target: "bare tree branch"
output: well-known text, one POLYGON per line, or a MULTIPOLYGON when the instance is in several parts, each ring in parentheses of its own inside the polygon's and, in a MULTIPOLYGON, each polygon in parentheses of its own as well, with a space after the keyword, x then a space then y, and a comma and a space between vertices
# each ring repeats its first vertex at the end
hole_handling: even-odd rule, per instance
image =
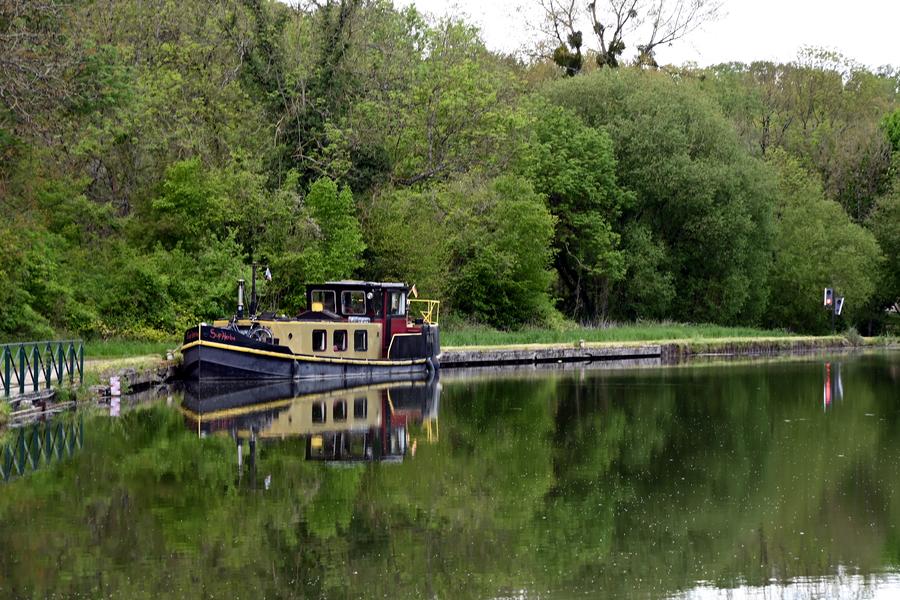
POLYGON ((674 42, 688 35, 707 22, 714 20, 719 16, 722 4, 719 0, 653 0, 649 6, 649 16, 651 24, 650 36, 645 43, 638 46, 638 63, 653 67, 657 66, 654 55, 656 47, 674 42))
POLYGON ((560 44, 553 53, 552 59, 572 76, 581 69, 582 38, 581 25, 590 27, 596 41, 594 48, 599 66, 617 67, 626 48, 625 37, 643 42, 633 45, 637 51, 635 63, 656 67, 655 50, 661 45, 670 44, 690 34, 705 23, 718 18, 722 4, 722 0, 592 0, 579 7, 574 0, 537 0, 544 13, 545 25, 542 30, 548 38, 553 37, 560 44))

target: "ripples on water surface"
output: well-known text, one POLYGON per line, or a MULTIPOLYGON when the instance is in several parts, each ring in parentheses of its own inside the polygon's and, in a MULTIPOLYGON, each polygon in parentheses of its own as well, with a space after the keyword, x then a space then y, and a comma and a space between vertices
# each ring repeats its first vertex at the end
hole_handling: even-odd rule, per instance
POLYGON ((897 353, 739 365, 703 365, 624 371, 574 371, 455 377, 448 371, 439 385, 380 386, 310 396, 295 388, 197 390, 137 407, 122 407, 120 417, 91 413, 84 415, 84 445, 73 457, 0 485, 0 597, 228 598, 336 597, 541 598, 600 597, 651 598, 900 598, 900 357, 897 353))

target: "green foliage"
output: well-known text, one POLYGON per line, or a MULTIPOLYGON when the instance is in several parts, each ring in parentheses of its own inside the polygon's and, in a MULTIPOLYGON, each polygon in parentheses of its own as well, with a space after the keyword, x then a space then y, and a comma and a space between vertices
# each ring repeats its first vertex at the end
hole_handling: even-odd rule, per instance
POLYGON ((613 313, 628 318, 655 319, 663 319, 671 314, 674 300, 676 296, 675 277, 669 266, 671 264, 668 247, 662 240, 655 238, 652 230, 648 224, 640 223, 629 223, 624 227, 622 247, 626 262, 627 284, 620 286, 617 300, 620 304, 613 313))
POLYGON ((894 152, 900 151, 900 107, 883 118, 882 126, 894 152))
POLYGON ((611 284, 622 279, 625 273, 626 258, 619 247, 620 235, 612 229, 621 215, 622 208, 633 202, 633 197, 620 190, 616 182, 616 165, 612 142, 605 131, 588 127, 569 111, 539 102, 531 108, 533 139, 524 151, 523 169, 539 193, 546 195, 551 212, 557 220, 553 244, 556 255, 555 267, 560 280, 559 294, 564 312, 582 319, 595 320, 608 314, 608 300, 611 284))
POLYGON ((0 330, 6 337, 23 339, 34 338, 43 339, 52 336, 52 331, 46 318, 37 312, 33 305, 37 302, 28 288, 30 266, 27 259, 34 255, 27 250, 36 233, 27 234, 24 228, 27 224, 20 218, 15 217, 8 222, 0 223, 0 277, 4 283, 0 288, 0 330))
POLYGON ((453 270, 449 260, 452 236, 446 225, 448 207, 443 201, 443 194, 441 188, 433 188, 427 191, 400 188, 384 190, 375 197, 364 225, 366 242, 370 252, 367 258, 367 270, 376 280, 403 281, 416 284, 423 297, 448 299, 450 274, 453 270))
MULTIPOLYGON (((469 170, 480 171, 491 177, 504 169, 517 147, 510 139, 522 125, 514 108, 519 91, 518 81, 509 68, 488 52, 472 26, 455 20, 445 20, 429 26, 414 11, 397 15, 384 15, 374 34, 377 52, 366 59, 373 61, 370 87, 342 120, 335 123, 334 140, 355 163, 365 159, 364 171, 384 170, 380 177, 401 186, 445 181, 469 170)), ((345 175, 359 185, 361 174, 351 172, 345 175)))
MULTIPOLYGON (((657 273, 650 279, 662 282, 671 277, 675 292, 666 316, 681 319, 730 323, 758 321, 766 304, 765 274, 771 235, 771 186, 763 166, 742 149, 735 134, 716 107, 706 100, 689 82, 677 82, 664 74, 621 69, 600 71, 582 77, 556 82, 545 89, 546 98, 577 113, 588 125, 606 128, 614 143, 619 184, 635 194, 635 201, 623 217, 644 227, 634 231, 634 242, 665 256, 641 261, 633 267, 650 268, 657 273)), ((634 313, 635 307, 625 299, 647 297, 646 291, 631 290, 631 285, 645 285, 626 271, 625 278, 613 291, 611 304, 614 316, 662 316, 634 313)), ((655 283, 651 286, 664 293, 665 284, 655 283)))
POLYGON ((583 57, 580 51, 580 46, 575 48, 575 52, 570 51, 566 45, 562 44, 553 51, 552 57, 553 62, 564 68, 566 76, 574 76, 580 72, 583 64, 583 57))
POLYGON ((155 231, 154 239, 162 243, 168 250, 180 244, 196 251, 208 240, 216 237, 225 219, 226 202, 219 184, 203 167, 199 159, 195 158, 175 163, 168 168, 158 196, 151 201, 149 219, 155 231))
POLYGON ((338 185, 330 178, 320 178, 311 185, 302 205, 298 205, 290 216, 292 228, 288 234, 263 248, 272 258, 271 265, 276 278, 268 289, 271 294, 281 306, 291 310, 301 308, 305 302, 305 282, 346 279, 356 273, 362 264, 360 257, 365 247, 359 222, 356 216, 352 193, 347 185, 339 190, 338 185))
POLYGON ((886 191, 889 183, 890 145, 884 124, 884 115, 896 106, 896 87, 889 77, 874 74, 835 52, 816 48, 803 48, 796 61, 784 64, 761 62, 718 65, 700 73, 703 84, 719 102, 751 150, 762 155, 775 148, 781 148, 800 160, 804 166, 818 174, 828 197, 839 202, 857 223, 864 221, 878 196, 886 191))
POLYGON ((553 314, 548 291, 553 277, 549 269, 552 258, 551 242, 555 220, 529 182, 522 178, 509 176, 486 181, 465 178, 419 193, 401 189, 380 200, 377 210, 368 224, 373 249, 380 260, 376 264, 379 274, 388 277, 401 273, 402 265, 411 265, 411 272, 423 294, 443 296, 452 309, 502 328, 514 328, 530 322, 542 323, 553 314))
MULTIPOLYGON (((847 314, 863 332, 876 333, 897 295, 894 194, 898 141, 897 76, 888 69, 873 73, 832 52, 806 49, 790 64, 752 63, 654 73, 624 66, 574 78, 547 77, 557 63, 522 64, 489 51, 472 25, 457 19, 434 20, 383 0, 311 3, 295 8, 266 0, 195 4, 86 1, 30 4, 0 24, 0 53, 15 65, 0 76, 0 205, 7 218, 0 228, 0 335, 9 338, 61 335, 170 337, 192 322, 229 314, 235 277, 249 278, 249 263, 269 266, 276 279, 262 284, 262 308, 286 313, 302 308, 305 281, 357 277, 415 282, 423 292, 449 301, 458 318, 510 329, 532 322, 554 327, 568 317, 587 322, 652 318, 753 324, 763 322, 819 330, 820 321, 771 313, 769 266, 777 260, 771 215, 780 205, 776 171, 759 161, 779 148, 820 179, 824 195, 873 232, 886 257, 873 292, 867 274, 851 274, 869 300, 866 311, 847 314)), ((571 73, 584 69, 580 35, 572 34, 555 56, 571 73)), ((856 249, 869 245, 833 213, 826 221, 856 249)), ((624 46, 615 35, 598 62, 613 67, 624 46)), ((871 247, 842 268, 861 269, 871 247)), ((806 270, 798 280, 819 278, 806 270)))
POLYGON ((504 176, 484 185, 458 185, 448 190, 448 203, 452 207, 448 219, 448 229, 454 232, 450 262, 458 270, 450 285, 450 296, 455 307, 477 319, 494 324, 501 328, 513 328, 529 322, 541 322, 547 318, 550 310, 548 292, 552 277, 549 267, 552 256, 550 245, 555 221, 540 197, 525 180, 504 176))
POLYGON ((862 335, 858 332, 856 328, 851 326, 843 334, 846 339, 852 346, 857 347, 863 345, 864 339, 862 335))
POLYGON ((311 217, 316 222, 319 231, 320 249, 322 257, 320 267, 322 274, 319 279, 348 277, 362 265, 359 256, 365 248, 358 222, 356 218, 352 194, 347 186, 339 191, 336 183, 329 179, 323 177, 312 184, 305 201, 311 217))
POLYGON ((886 310, 895 310, 900 304, 900 189, 895 189, 892 193, 882 196, 877 202, 874 210, 867 223, 869 229, 875 237, 884 255, 885 261, 881 264, 876 291, 873 297, 873 316, 877 319, 886 318, 886 310))
POLYGON ((805 331, 825 332, 829 327, 829 314, 822 306, 822 292, 825 287, 835 287, 838 294, 845 296, 844 318, 850 322, 859 314, 876 289, 878 268, 883 258, 874 236, 851 220, 836 202, 826 199, 818 181, 784 153, 774 152, 769 163, 778 170, 779 180, 774 245, 774 258, 771 270, 772 299, 767 316, 768 323, 805 331))

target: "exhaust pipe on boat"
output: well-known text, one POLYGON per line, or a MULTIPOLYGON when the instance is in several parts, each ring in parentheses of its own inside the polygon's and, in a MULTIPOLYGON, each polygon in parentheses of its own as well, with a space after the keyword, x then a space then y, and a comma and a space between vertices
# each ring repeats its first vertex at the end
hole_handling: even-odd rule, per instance
POLYGON ((243 319, 244 305, 244 285, 245 283, 243 279, 238 279, 238 286, 237 290, 238 294, 237 307, 237 319, 243 319))

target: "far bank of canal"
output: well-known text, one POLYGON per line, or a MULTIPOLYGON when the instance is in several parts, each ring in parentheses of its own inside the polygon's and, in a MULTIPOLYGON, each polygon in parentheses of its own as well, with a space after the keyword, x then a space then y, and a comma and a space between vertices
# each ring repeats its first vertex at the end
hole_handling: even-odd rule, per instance
POLYGON ((879 338, 863 338, 854 343, 843 336, 793 336, 781 337, 675 339, 671 340, 622 342, 586 342, 582 340, 567 344, 535 344, 468 346, 450 346, 442 348, 441 365, 445 368, 560 362, 645 361, 649 359, 658 359, 657 364, 672 364, 697 356, 771 356, 847 350, 857 348, 875 348, 900 349, 900 344, 879 338))
MULTIPOLYGON (((462 368, 563 363, 605 363, 611 367, 657 366, 675 364, 699 357, 742 357, 798 355, 868 349, 900 350, 900 343, 890 338, 862 338, 853 342, 842 336, 738 337, 685 339, 675 339, 655 341, 597 342, 576 341, 572 343, 449 346, 442 347, 441 368, 449 370, 462 368)), ((126 390, 140 390, 155 385, 177 380, 180 355, 173 352, 168 360, 151 356, 127 357, 108 360, 87 360, 86 369, 101 386, 112 376, 118 376, 126 390)))
MULTIPOLYGON (((697 357, 771 357, 828 353, 870 349, 900 350, 900 342, 895 338, 858 338, 852 341, 844 335, 828 336, 732 337, 710 337, 641 341, 596 342, 580 340, 569 343, 549 343, 446 346, 442 347, 441 366, 446 370, 523 365, 545 365, 550 368, 555 363, 602 363, 611 368, 648 367, 683 363, 697 357)), ((89 354, 85 360, 86 389, 90 387, 93 395, 103 395, 111 376, 119 377, 124 391, 138 391, 162 384, 174 382, 179 379, 180 356, 174 348, 166 352, 167 357, 146 353, 146 344, 132 342, 141 355, 110 358, 92 358, 89 354)), ((54 391, 43 392, 31 398, 41 403, 54 400, 54 391)), ((21 398, 27 402, 31 396, 27 395, 21 398)), ((127 354, 128 342, 123 342, 127 354)))

